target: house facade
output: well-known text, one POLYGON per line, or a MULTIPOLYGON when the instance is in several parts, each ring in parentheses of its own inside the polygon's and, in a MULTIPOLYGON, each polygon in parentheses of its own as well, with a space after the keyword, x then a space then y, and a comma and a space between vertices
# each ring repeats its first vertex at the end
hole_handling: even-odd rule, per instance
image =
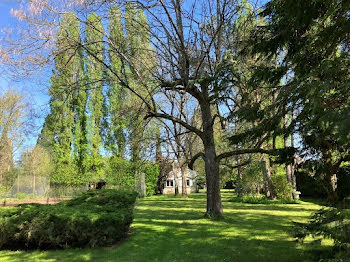
MULTIPOLYGON (((175 166, 172 171, 168 174, 167 178, 163 185, 163 194, 175 194, 175 188, 177 184, 179 194, 182 194, 182 176, 180 168, 175 166)), ((198 191, 196 180, 197 176, 198 178, 198 174, 196 171, 186 168, 185 170, 186 182, 186 188, 187 194, 193 193, 198 191)))

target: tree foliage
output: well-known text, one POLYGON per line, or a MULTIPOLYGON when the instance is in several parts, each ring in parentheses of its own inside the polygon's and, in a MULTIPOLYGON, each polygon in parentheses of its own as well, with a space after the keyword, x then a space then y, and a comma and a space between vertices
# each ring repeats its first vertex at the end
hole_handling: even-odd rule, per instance
MULTIPOLYGON (((299 154, 303 154, 313 161, 318 160, 312 167, 317 177, 321 182, 330 199, 337 200, 334 182, 335 176, 342 164, 348 160, 349 150, 349 141, 348 137, 350 125, 346 117, 349 113, 349 58, 349 35, 347 31, 349 20, 348 14, 349 6, 348 1, 283 1, 275 0, 267 3, 261 14, 268 22, 255 30, 251 39, 253 54, 258 55, 261 61, 275 57, 278 61, 277 65, 260 65, 255 70, 252 83, 260 83, 259 90, 274 94, 274 102, 266 106, 247 106, 247 115, 242 114, 246 120, 253 115, 258 124, 252 129, 242 135, 246 134, 250 137, 258 137, 267 134, 272 137, 286 136, 298 133, 302 140, 302 147, 299 154), (288 114, 292 116, 286 125, 280 125, 288 114)), ((291 161, 292 149, 289 154, 289 160, 285 158, 284 162, 291 161)))
MULTIPOLYGON (((14 14, 25 22, 29 31, 39 32, 39 37, 33 46, 39 46, 46 41, 55 43, 55 48, 48 51, 49 58, 54 57, 55 67, 51 82, 51 113, 47 120, 43 131, 56 161, 63 178, 67 173, 81 181, 84 176, 103 176, 102 164, 105 160, 113 162, 126 158, 138 163, 148 157, 150 143, 144 138, 154 130, 145 126, 154 117, 172 129, 175 138, 189 134, 197 137, 201 144, 186 162, 192 167, 197 159, 203 158, 207 189, 207 216, 219 216, 223 215, 220 192, 220 166, 237 170, 239 180, 243 182, 244 166, 250 164, 245 171, 263 164, 264 193, 275 199, 277 191, 286 196, 289 189, 295 190, 294 169, 298 153, 311 159, 313 171, 331 197, 335 199, 334 176, 349 157, 349 121, 344 121, 349 116, 349 65, 348 2, 335 0, 293 1, 272 0, 266 4, 259 19, 252 5, 245 1, 218 0, 214 4, 210 0, 185 2, 180 0, 156 1, 93 1, 73 1, 68 7, 63 0, 53 6, 49 3, 35 7, 30 1, 14 14), (180 97, 189 98, 186 105, 171 102, 180 97), (294 136, 301 137, 299 145, 294 144, 294 136), (73 87, 71 92, 59 92, 63 86, 66 91, 73 87), (76 10, 76 16, 65 11, 76 10), (51 34, 43 34, 44 27, 51 34), (191 116, 185 109, 191 107, 191 116), (226 143, 229 136, 231 144, 226 143)), ((42 54, 35 60, 30 56, 8 52, 7 62, 14 58, 22 58, 38 65, 48 62, 42 54)), ((12 50, 10 43, 7 50, 12 50)))
POLYGON ((0 187, 6 188, 10 187, 13 181, 15 173, 14 167, 14 151, 22 144, 23 136, 25 128, 25 119, 27 112, 27 106, 24 100, 24 96, 20 94, 15 90, 9 90, 0 95, 0 187))

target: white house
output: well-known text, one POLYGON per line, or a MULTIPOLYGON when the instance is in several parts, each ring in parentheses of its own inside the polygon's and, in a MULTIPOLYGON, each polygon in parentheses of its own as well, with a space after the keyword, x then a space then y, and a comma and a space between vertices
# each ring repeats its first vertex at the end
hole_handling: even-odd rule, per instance
MULTIPOLYGON (((175 194, 175 187, 177 183, 179 194, 182 194, 182 176, 181 171, 179 167, 174 166, 172 171, 168 174, 167 179, 164 184, 163 194, 175 194)), ((197 187, 196 178, 198 177, 198 173, 195 171, 187 168, 185 169, 186 181, 186 188, 187 194, 194 193, 192 192, 197 192, 197 187)))

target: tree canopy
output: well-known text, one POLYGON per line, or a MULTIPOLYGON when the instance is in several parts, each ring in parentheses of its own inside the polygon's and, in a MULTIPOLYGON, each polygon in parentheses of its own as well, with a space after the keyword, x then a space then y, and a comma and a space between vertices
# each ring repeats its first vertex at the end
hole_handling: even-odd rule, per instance
POLYGON ((24 30, 17 35, 25 42, 17 43, 12 37, 5 38, 0 51, 3 62, 26 73, 50 65, 52 70, 50 89, 50 113, 46 119, 39 142, 53 154, 57 169, 55 174, 61 177, 67 174, 78 181, 103 176, 103 166, 107 157, 110 164, 117 159, 127 159, 135 163, 151 158, 163 150, 160 136, 167 137, 168 147, 174 148, 180 162, 193 168, 198 159, 203 159, 207 191, 207 216, 219 216, 223 214, 220 192, 223 166, 232 173, 237 171, 235 181, 240 189, 245 178, 254 170, 262 176, 258 191, 273 199, 281 195, 292 197, 296 187, 296 168, 305 169, 320 182, 330 199, 336 200, 336 175, 349 160, 349 15, 349 2, 333 0, 295 1, 270 0, 260 9, 245 0, 189 1, 174 0, 164 1, 71 1, 61 0, 54 3, 27 0, 20 9, 11 11, 22 23, 24 30), (196 141, 196 146, 191 145, 190 141, 196 141))

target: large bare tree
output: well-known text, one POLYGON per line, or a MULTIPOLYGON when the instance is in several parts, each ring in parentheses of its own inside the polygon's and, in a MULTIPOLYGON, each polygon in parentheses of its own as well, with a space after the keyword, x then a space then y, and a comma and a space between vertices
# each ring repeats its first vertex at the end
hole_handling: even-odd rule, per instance
MULTIPOLYGON (((173 166, 175 164, 180 173, 182 184, 182 195, 187 196, 187 180, 186 176, 187 166, 195 154, 202 151, 202 147, 197 135, 190 131, 174 120, 172 121, 165 121, 161 119, 158 119, 162 125, 162 136, 163 145, 165 145, 167 154, 166 158, 173 161, 173 166)), ((201 124, 198 120, 198 107, 192 100, 191 95, 184 93, 180 93, 173 92, 169 93, 165 93, 166 100, 172 116, 185 122, 195 127, 200 128, 201 124)), ((175 194, 178 194, 177 185, 177 181, 175 181, 175 194)))

